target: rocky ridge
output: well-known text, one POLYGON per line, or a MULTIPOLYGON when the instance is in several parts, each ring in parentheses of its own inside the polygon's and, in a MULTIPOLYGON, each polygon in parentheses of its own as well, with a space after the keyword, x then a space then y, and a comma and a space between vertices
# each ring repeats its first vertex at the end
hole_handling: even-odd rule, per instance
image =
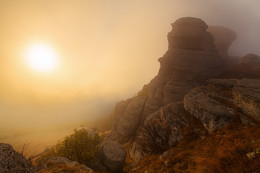
POLYGON ((113 134, 120 135, 127 138, 134 135, 139 126, 144 122, 149 115, 159 110, 160 107, 165 106, 170 103, 181 101, 183 100, 185 94, 193 88, 202 84, 205 80, 221 74, 224 70, 224 65, 218 53, 215 45, 213 36, 208 32, 206 31, 208 27, 205 22, 200 19, 188 17, 177 20, 173 25, 172 23, 172 30, 168 35, 168 39, 169 45, 168 50, 163 57, 159 58, 160 68, 158 75, 148 84, 144 86, 137 96, 118 103, 117 104, 113 113, 113 123, 112 128, 113 134))
POLYGON ((198 138, 208 133, 213 133, 215 130, 224 128, 228 126, 241 124, 246 125, 254 125, 260 123, 260 79, 244 79, 240 80, 234 79, 210 79, 207 85, 200 86, 191 90, 190 92, 185 95, 184 102, 179 102, 171 103, 161 108, 156 112, 150 115, 139 128, 129 153, 132 158, 139 160, 146 155, 160 153, 178 144, 180 140, 185 139, 190 140, 198 138))
MULTIPOLYGON (((198 139, 208 134, 212 134, 217 130, 227 127, 236 126, 240 124, 248 126, 259 124, 260 92, 260 79, 255 79, 257 72, 245 73, 247 78, 243 78, 243 72, 229 74, 230 70, 224 71, 230 68, 226 66, 229 57, 228 52, 228 48, 236 38, 236 34, 233 31, 223 27, 209 27, 201 19, 186 17, 177 20, 172 26, 172 30, 168 35, 168 39, 169 45, 168 50, 163 57, 159 58, 160 65, 159 74, 134 97, 117 103, 113 115, 113 119, 112 132, 108 135, 107 140, 116 141, 120 143, 128 143, 128 151, 131 158, 137 161, 148 155, 152 154, 161 153, 172 147, 176 146, 181 140, 191 140, 198 139), (227 75, 229 79, 224 79, 227 75)), ((239 70, 243 65, 237 65, 239 70)), ((260 72, 260 69, 255 68, 255 70, 260 72)), ((232 70, 237 69, 232 67, 232 70)))

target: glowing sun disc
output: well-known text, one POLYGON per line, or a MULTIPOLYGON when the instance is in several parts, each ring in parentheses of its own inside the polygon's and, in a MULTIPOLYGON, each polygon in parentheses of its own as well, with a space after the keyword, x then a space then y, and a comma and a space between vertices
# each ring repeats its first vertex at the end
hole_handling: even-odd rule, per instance
POLYGON ((32 44, 27 50, 25 54, 26 62, 28 66, 32 69, 36 71, 43 72, 48 72, 53 70, 57 67, 58 63, 58 57, 55 51, 50 46, 43 44, 32 44))

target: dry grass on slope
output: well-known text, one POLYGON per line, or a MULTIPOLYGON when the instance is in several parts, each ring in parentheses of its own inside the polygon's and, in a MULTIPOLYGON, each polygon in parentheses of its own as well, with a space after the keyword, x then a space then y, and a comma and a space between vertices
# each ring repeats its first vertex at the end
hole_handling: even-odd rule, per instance
POLYGON ((147 157, 142 160, 138 164, 131 168, 131 172, 168 173, 190 172, 201 173, 233 173, 260 172, 260 125, 249 127, 236 127, 220 130, 214 134, 208 135, 208 136, 198 140, 189 142, 182 141, 175 147, 170 149, 165 157, 158 155, 147 157))

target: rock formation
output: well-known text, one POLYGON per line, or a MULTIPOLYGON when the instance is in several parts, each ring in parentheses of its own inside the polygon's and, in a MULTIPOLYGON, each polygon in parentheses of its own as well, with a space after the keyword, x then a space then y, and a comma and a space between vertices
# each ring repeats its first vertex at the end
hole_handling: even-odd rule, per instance
POLYGON ((235 62, 237 58, 238 61, 238 58, 229 56, 228 51, 231 45, 236 39, 236 33, 232 30, 228 28, 221 26, 210 26, 207 31, 211 33, 213 36, 215 40, 215 44, 217 49, 223 60, 226 64, 230 64, 235 62))
POLYGON ((240 64, 245 65, 249 65, 260 64, 260 56, 253 54, 249 54, 241 58, 240 63, 240 64))
POLYGON ((0 143, 0 172, 3 173, 36 173, 36 171, 35 169, 29 161, 23 157, 23 155, 16 152, 11 145, 2 143, 0 143))
MULTIPOLYGON (((250 71, 244 72, 241 68, 250 69, 251 66, 233 65, 232 71, 224 62, 228 63, 228 49, 233 41, 236 39, 236 35, 233 31, 223 27, 212 27, 207 30, 208 26, 201 19, 186 17, 178 20, 172 24, 172 30, 168 35, 168 39, 169 45, 168 50, 163 57, 159 58, 160 68, 157 76, 153 79, 138 92, 137 96, 117 103, 113 113, 112 132, 108 135, 106 140, 126 143, 129 154, 132 159, 136 161, 140 160, 143 156, 157 153, 161 153, 176 145, 181 141, 197 139, 209 134, 213 133, 218 129, 226 127, 245 125, 254 125, 260 123, 260 79, 255 78, 256 73, 260 72, 259 66, 255 67, 250 71), (212 32, 216 39, 215 42, 213 37, 208 31, 212 32), (243 79, 243 77, 248 77, 248 79, 243 79)), ((246 64, 251 64, 256 62, 256 58, 251 56, 243 58, 246 64)))
POLYGON ((260 79, 245 79, 241 80, 229 79, 213 79, 209 81, 209 86, 202 86, 194 89, 190 92, 184 97, 184 106, 187 111, 191 114, 198 118, 203 124, 205 128, 210 132, 212 132, 219 128, 222 128, 238 121, 247 125, 254 124, 260 121, 260 79))
POLYGON ((152 114, 145 120, 143 124, 138 130, 135 138, 129 151, 130 156, 137 161, 141 159, 142 157, 150 154, 161 153, 174 146, 177 145, 180 140, 186 139, 190 140, 198 138, 207 134, 207 132, 211 133, 218 129, 220 129, 232 125, 254 125, 260 123, 260 79, 244 79, 240 80, 234 79, 212 79, 208 81, 208 85, 204 85, 193 89, 185 95, 184 102, 179 102, 171 103, 161 108, 156 112, 152 114))
POLYGON ((101 153, 103 162, 106 167, 112 172, 120 172, 123 167, 126 157, 126 152, 123 146, 115 142, 109 141, 107 142, 105 142, 101 148, 101 153))
POLYGON ((171 147, 175 146, 178 142, 180 140, 187 136, 194 138, 198 137, 201 134, 205 134, 205 131, 201 122, 194 117, 189 114, 184 108, 182 102, 178 102, 176 103, 171 103, 161 108, 157 111, 149 116, 145 121, 143 125, 138 129, 136 137, 131 148, 129 152, 132 158, 136 160, 140 159, 144 156, 150 153, 160 153, 166 150, 171 147))
POLYGON ((112 133, 116 133, 125 137, 129 137, 134 135, 139 126, 145 121, 148 116, 157 111, 161 107, 174 102, 182 101, 185 94, 193 88, 203 83, 207 79, 220 74, 224 71, 224 66, 214 44, 214 38, 210 33, 206 31, 208 27, 205 22, 200 19, 187 17, 178 20, 172 24, 172 30, 168 35, 168 39, 169 45, 168 50, 163 57, 159 59, 160 65, 160 69, 158 75, 147 85, 140 91, 136 97, 117 103, 113 116, 113 122, 112 133))
POLYGON ((91 161, 90 166, 92 168, 96 171, 105 172, 113 172, 111 173, 121 172, 126 158, 126 151, 124 147, 120 144, 116 142, 112 141, 105 141, 102 145, 97 156, 91 161))

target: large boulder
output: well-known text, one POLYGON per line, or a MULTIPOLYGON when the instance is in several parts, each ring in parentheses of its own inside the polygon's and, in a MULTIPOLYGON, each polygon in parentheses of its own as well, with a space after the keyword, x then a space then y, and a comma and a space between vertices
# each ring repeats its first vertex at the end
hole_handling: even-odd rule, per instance
POLYGON ((129 151, 131 157, 135 160, 139 160, 146 155, 157 153, 160 153, 166 150, 175 145, 186 136, 191 136, 194 138, 200 136, 199 134, 205 133, 203 126, 194 116, 192 116, 185 110, 182 101, 177 103, 172 103, 165 106, 161 108, 157 111, 149 116, 145 121, 143 125, 138 129, 137 134, 132 146, 129 151))
POLYGON ((107 167, 110 172, 120 172, 122 169, 125 162, 126 157, 126 153, 125 148, 121 145, 115 142, 111 141, 106 141, 102 146, 100 151, 100 155, 102 160, 102 163, 107 167))
POLYGON ((160 107, 165 106, 170 103, 182 101, 186 93, 196 86, 200 85, 207 79, 220 74, 224 71, 224 65, 218 53, 215 45, 213 36, 208 32, 206 31, 208 27, 205 22, 198 18, 184 17, 172 24, 172 30, 168 35, 168 39, 169 45, 168 50, 163 57, 159 58, 160 68, 158 75, 138 93, 138 96, 118 103, 113 113, 113 126, 112 131, 115 131, 127 138, 133 136, 138 128, 146 119, 151 114, 159 110, 160 107))
POLYGON ((3 143, 0 143, 0 172, 3 173, 36 173, 36 171, 32 164, 25 158, 24 157, 23 155, 16 152, 11 145, 3 143))
POLYGON ((237 107, 245 114, 250 117, 259 122, 260 120, 260 79, 242 79, 244 80, 239 80, 233 88, 233 104, 237 107))
POLYGON ((240 63, 240 64, 245 65, 249 65, 260 64, 260 56, 253 54, 249 54, 245 55, 245 56, 241 58, 240 63))
POLYGON ((53 173, 51 172, 60 173, 68 172, 77 173, 94 173, 94 171, 86 166, 75 161, 72 161, 66 158, 62 157, 53 157, 49 159, 44 163, 44 169, 39 170, 38 172, 41 173, 53 173))
POLYGON ((211 133, 220 128, 222 128, 234 123, 242 123, 248 125, 254 124, 260 122, 260 79, 244 79, 240 80, 232 79, 213 79, 209 81, 209 86, 201 86, 192 90, 192 91, 185 95, 184 100, 184 106, 187 111, 191 114, 198 118, 203 124, 205 128, 211 133))
POLYGON ((96 157, 92 159, 89 163, 89 165, 94 171, 101 172, 109 172, 114 173, 121 172, 123 168, 125 162, 126 156, 126 151, 123 145, 120 144, 114 141, 108 140, 101 145, 99 152, 96 156, 96 157))

